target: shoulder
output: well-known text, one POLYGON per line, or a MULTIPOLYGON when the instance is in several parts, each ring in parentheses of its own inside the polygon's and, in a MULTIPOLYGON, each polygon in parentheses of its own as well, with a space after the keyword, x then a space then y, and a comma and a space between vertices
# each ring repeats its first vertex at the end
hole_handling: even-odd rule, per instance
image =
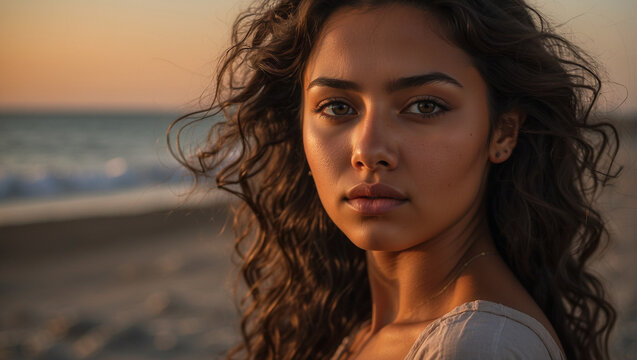
POLYGON ((418 339, 407 356, 405 360, 428 359, 552 359, 558 360, 563 358, 558 346, 548 332, 538 321, 523 313, 503 305, 485 301, 475 301, 460 306, 428 326, 418 339))

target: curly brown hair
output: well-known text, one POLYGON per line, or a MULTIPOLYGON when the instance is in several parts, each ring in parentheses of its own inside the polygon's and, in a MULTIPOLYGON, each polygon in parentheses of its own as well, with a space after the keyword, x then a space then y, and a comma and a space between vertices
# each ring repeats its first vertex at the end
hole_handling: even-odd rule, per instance
POLYGON ((554 32, 541 15, 521 0, 261 0, 240 15, 233 26, 232 44, 219 64, 213 103, 206 109, 182 116, 171 128, 181 121, 223 114, 224 119, 213 125, 203 149, 193 155, 183 153, 178 142, 172 152, 198 178, 214 178, 218 188, 237 196, 242 204, 235 217, 237 235, 235 249, 241 261, 241 273, 248 289, 241 301, 243 342, 231 351, 227 358, 272 359, 329 358, 344 338, 371 315, 371 303, 364 251, 353 246, 327 216, 319 200, 303 151, 300 116, 302 76, 307 59, 326 19, 340 7, 371 7, 396 2, 410 4, 436 15, 443 27, 443 35, 469 55, 488 86, 491 130, 496 127, 502 113, 515 109, 526 115, 511 159, 489 169, 486 199, 490 230, 501 256, 547 316, 558 335, 568 359, 600 359, 608 357, 608 338, 615 321, 615 311, 607 300, 601 281, 587 268, 592 256, 609 240, 605 225, 593 203, 600 189, 618 173, 613 164, 618 148, 618 135, 614 126, 590 115, 602 85, 592 62, 581 50, 554 32))

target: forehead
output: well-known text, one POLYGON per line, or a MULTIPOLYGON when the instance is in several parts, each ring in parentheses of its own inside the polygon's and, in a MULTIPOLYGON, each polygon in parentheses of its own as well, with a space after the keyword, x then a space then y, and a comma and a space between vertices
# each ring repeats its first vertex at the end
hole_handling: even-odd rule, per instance
POLYGON ((414 6, 402 4, 393 4, 385 6, 370 8, 343 8, 338 10, 328 18, 319 36, 306 65, 304 76, 305 83, 318 76, 325 76, 339 78, 365 78, 372 74, 376 77, 393 78, 434 71, 448 72, 472 66, 470 57, 463 51, 452 44, 442 36, 443 30, 438 21, 432 14, 414 6))

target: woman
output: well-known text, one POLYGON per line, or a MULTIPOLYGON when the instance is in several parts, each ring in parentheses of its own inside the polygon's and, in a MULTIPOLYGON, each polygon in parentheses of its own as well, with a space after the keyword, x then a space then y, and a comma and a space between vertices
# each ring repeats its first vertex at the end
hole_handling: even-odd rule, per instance
POLYGON ((182 162, 200 176, 215 176, 218 187, 238 196, 243 203, 235 222, 239 231, 236 246, 248 292, 241 302, 243 343, 228 355, 254 359, 396 359, 544 358, 597 359, 608 357, 608 336, 616 316, 598 279, 588 271, 588 261, 604 241, 606 229, 590 200, 609 177, 616 150, 617 133, 612 125, 592 122, 589 114, 599 90, 599 81, 582 52, 550 30, 540 15, 521 1, 466 1, 282 0, 260 2, 241 16, 234 25, 233 42, 219 68, 214 104, 202 114, 224 113, 225 120, 215 125, 194 165, 184 156, 182 162))

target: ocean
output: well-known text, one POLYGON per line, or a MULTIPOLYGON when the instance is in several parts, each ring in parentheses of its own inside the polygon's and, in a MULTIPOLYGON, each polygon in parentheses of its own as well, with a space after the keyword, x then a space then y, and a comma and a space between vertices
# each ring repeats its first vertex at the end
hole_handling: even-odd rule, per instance
MULTIPOLYGON (((94 212, 104 205, 104 199, 114 200, 115 195, 145 192, 148 197, 157 197, 156 190, 160 188, 180 189, 188 186, 192 179, 169 153, 165 136, 167 128, 179 115, 174 113, 148 112, 66 112, 48 113, 6 112, 0 114, 0 224, 10 222, 8 218, 21 218, 15 213, 28 204, 31 208, 25 212, 33 213, 33 206, 72 200, 91 199, 89 207, 84 206, 80 212, 94 212)), ((189 130, 186 140, 194 144, 205 137, 207 129, 202 125, 189 130)), ((54 206, 40 212, 57 212, 54 206)), ((35 220, 42 216, 29 216, 35 220)), ((143 200, 150 203, 154 199, 143 200)))

